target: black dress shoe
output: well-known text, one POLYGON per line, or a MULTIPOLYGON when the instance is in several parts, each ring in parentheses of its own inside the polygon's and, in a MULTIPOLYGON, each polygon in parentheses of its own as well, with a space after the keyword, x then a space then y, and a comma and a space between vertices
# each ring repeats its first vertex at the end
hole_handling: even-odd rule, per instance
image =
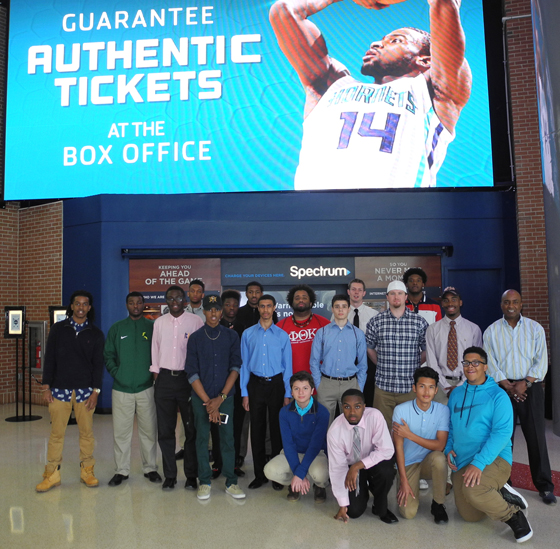
POLYGON ((235 461, 235 466, 238 468, 242 467, 245 458, 242 456, 238 456, 235 461))
POLYGON ((148 473, 144 473, 144 477, 149 479, 150 481, 151 482, 156 483, 162 482, 162 478, 157 471, 151 471, 148 473))
POLYGON ((273 489, 276 491, 281 491, 284 487, 283 485, 274 481, 273 480, 272 485, 273 489))
POLYGON ((174 489, 174 488, 177 483, 177 482, 176 478, 165 478, 164 483, 163 481, 162 489, 166 490, 167 489, 174 489))
POLYGON ((216 468, 212 468, 212 479, 217 479, 221 474, 221 469, 216 468))
POLYGON ((126 480, 130 477, 119 474, 115 474, 109 482, 108 485, 111 486, 117 486, 121 484, 123 480, 126 480))
POLYGON ((184 458, 184 449, 180 449, 177 453, 176 451, 175 457, 176 461, 183 460, 184 458))
POLYGON ((444 524, 448 523, 448 516, 446 512, 444 504, 439 504, 432 500, 431 509, 431 513, 434 517, 434 522, 437 524, 444 524))
POLYGON ((234 470, 235 475, 239 477, 243 477, 245 476, 245 472, 238 467, 235 467, 234 470))
MULTIPOLYGON (((381 521, 387 524, 391 524, 398 523, 398 519, 388 508, 385 515, 381 517, 382 516, 379 517, 381 521)), ((372 513, 377 516, 379 516, 377 512, 376 512, 374 508, 372 508, 372 513)))
POLYGON ((185 483, 185 489, 192 489, 197 490, 198 488, 197 478, 195 477, 188 477, 185 483))
POLYGON ((263 484, 268 483, 268 478, 263 478, 257 477, 249 484, 248 488, 251 489, 255 489, 260 488, 263 484))

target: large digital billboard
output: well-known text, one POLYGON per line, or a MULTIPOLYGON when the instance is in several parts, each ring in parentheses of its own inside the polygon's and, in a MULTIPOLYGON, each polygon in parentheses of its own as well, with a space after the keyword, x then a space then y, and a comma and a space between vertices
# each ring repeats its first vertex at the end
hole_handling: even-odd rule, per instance
POLYGON ((370 0, 284 0, 280 1, 244 0, 197 1, 97 0, 37 0, 10 3, 5 179, 5 200, 78 197, 99 194, 149 194, 345 189, 480 187, 493 185, 493 179, 482 0, 463 0, 459 11, 456 0, 382 0, 383 4, 370 0))

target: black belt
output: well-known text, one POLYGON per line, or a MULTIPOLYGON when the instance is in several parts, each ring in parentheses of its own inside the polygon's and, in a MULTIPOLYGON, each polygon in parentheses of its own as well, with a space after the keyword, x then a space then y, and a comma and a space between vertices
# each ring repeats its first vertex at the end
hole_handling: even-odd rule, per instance
POLYGON ((355 374, 349 377, 332 377, 322 373, 321 376, 326 378, 329 379, 339 381, 344 381, 351 380, 357 377, 357 374, 355 374))
POLYGON ((251 376, 257 379, 262 382, 270 382, 280 377, 282 377, 282 374, 280 373, 275 375, 271 377, 258 376, 258 375, 251 373, 251 376))
POLYGON ((173 370, 162 368, 160 368, 160 374, 165 373, 172 376, 172 377, 176 377, 181 376, 186 374, 184 370, 173 370))
POLYGON ((462 375, 458 377, 448 376, 444 376, 446 379, 451 380, 460 380, 462 379, 462 375))

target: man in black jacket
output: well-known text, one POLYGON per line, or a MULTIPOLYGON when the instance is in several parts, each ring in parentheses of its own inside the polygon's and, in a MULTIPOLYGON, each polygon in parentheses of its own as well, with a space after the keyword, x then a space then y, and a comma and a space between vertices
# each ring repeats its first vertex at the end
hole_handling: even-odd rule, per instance
POLYGON ((94 313, 92 295, 86 291, 77 291, 72 294, 67 312, 67 319, 57 323, 51 328, 47 343, 42 387, 44 398, 48 404, 51 418, 51 431, 47 454, 47 462, 42 482, 35 487, 38 492, 45 492, 61 484, 60 467, 66 427, 73 407, 78 425, 81 469, 81 481, 88 487, 97 487, 98 481, 94 475, 94 464, 93 451, 95 442, 93 436, 92 421, 102 381, 104 338, 102 331, 93 325, 94 313))

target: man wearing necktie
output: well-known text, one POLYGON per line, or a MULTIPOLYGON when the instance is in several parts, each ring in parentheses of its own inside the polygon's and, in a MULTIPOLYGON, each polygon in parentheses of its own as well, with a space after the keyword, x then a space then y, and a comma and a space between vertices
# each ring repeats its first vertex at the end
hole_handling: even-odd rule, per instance
POLYGON ((439 375, 439 389, 434 400, 439 403, 446 404, 451 393, 455 388, 463 384, 465 380, 462 367, 459 362, 465 349, 472 346, 482 347, 482 333, 478 326, 461 316, 461 308, 463 304, 460 294, 454 287, 446 287, 441 297, 441 304, 446 316, 426 329, 426 357, 427 365, 435 370, 439 375))
POLYGON ((395 473, 393 460, 394 448, 384 417, 377 409, 366 407, 363 393, 356 389, 349 389, 342 396, 342 408, 343 414, 334 420, 327 434, 327 444, 329 460, 329 472, 333 493, 339 505, 339 510, 334 518, 348 523, 348 518, 358 518, 363 514, 367 506, 370 491, 373 496, 372 513, 389 525, 399 521, 388 508, 387 497, 392 485, 395 473))

